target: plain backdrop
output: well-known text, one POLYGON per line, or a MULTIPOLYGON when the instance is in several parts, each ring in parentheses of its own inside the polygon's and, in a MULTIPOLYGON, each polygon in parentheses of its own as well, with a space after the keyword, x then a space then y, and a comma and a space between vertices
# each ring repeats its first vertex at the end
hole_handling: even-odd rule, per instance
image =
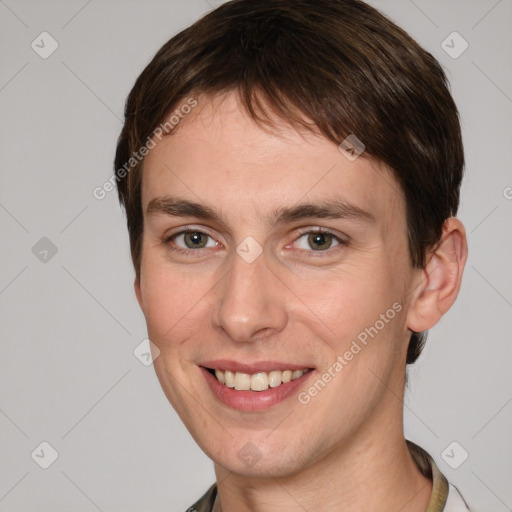
MULTIPOLYGON (((111 175, 115 144, 122 125, 123 103, 137 76, 164 42, 217 4, 203 0, 54 0, 50 1, 0 0, 0 139, 1 173, 0 196, 1 253, 0 278, 0 511, 21 512, 105 511, 184 512, 214 481, 213 465, 195 444, 163 395, 153 370, 134 355, 134 350, 146 337, 145 323, 133 293, 133 277, 125 220, 113 191, 100 201, 91 192, 111 175)), ((454 307, 431 333, 425 353, 409 372, 410 383, 405 402, 406 436, 429 450, 448 479, 457 485, 474 511, 503 512, 512 509, 512 349, 510 332, 512 311, 511 230, 512 196, 511 151, 512 135, 512 0, 375 0, 370 3, 385 12, 437 57, 447 72, 462 119, 467 161, 460 216, 467 229, 470 253, 460 297, 454 307)))

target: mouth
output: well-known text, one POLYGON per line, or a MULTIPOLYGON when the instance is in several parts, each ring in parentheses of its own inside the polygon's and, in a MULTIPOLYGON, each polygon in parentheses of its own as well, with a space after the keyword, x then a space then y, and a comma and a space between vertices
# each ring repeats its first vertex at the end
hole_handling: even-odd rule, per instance
POLYGON ((199 367, 213 395, 222 403, 232 408, 245 411, 261 411, 273 406, 293 395, 315 372, 314 368, 286 363, 259 363, 250 365, 223 360, 205 363, 199 367))
POLYGON ((254 373, 236 372, 228 370, 224 370, 209 368, 205 368, 208 372, 216 378, 218 382, 228 388, 238 391, 253 391, 260 392, 268 390, 270 388, 277 388, 277 387, 300 378, 306 373, 313 369, 307 368, 296 370, 286 369, 288 370, 275 370, 268 372, 263 371, 254 373))

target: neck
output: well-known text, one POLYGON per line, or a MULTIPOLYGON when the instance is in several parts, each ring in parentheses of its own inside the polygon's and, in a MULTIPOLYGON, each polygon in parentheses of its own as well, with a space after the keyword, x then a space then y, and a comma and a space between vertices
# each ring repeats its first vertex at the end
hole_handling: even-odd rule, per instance
POLYGON ((375 419, 374 427, 360 432, 348 441, 332 450, 326 457, 316 461, 310 466, 290 475, 276 477, 272 475, 251 477, 236 474, 216 464, 215 468, 218 485, 218 494, 213 512, 236 512, 240 510, 255 512, 273 512, 279 508, 292 512, 302 512, 307 509, 322 512, 337 510, 345 512, 354 512, 362 510, 378 510, 382 512, 423 512, 427 509, 432 489, 432 482, 421 473, 408 450, 403 433, 401 408, 393 421, 389 416, 375 419))

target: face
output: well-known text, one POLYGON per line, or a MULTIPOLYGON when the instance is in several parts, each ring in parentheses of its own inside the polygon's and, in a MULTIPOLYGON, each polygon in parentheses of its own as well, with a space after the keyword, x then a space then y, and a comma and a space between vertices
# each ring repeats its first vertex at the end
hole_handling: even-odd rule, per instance
POLYGON ((198 105, 171 136, 162 139, 148 155, 144 163, 142 199, 144 215, 141 276, 134 288, 147 322, 149 337, 161 353, 153 363, 164 392, 201 448, 220 466, 243 475, 287 475, 318 462, 327 454, 357 446, 402 423, 401 404, 391 389, 399 395, 405 372, 405 354, 410 333, 407 327, 408 302, 415 276, 409 260, 404 200, 397 182, 387 168, 363 156, 351 161, 336 145, 319 135, 299 131, 278 119, 271 131, 260 128, 240 109, 234 92, 215 98, 202 97, 198 105))

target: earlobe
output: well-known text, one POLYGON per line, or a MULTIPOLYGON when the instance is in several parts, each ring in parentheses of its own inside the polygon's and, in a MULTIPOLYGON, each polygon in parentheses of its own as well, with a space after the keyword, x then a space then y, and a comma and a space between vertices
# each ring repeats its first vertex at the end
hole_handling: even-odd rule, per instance
POLYGON ((427 330, 434 326, 453 304, 458 294, 461 284, 464 267, 467 259, 467 243, 464 226, 457 218, 450 218, 445 221, 441 239, 434 249, 430 252, 427 258, 428 263, 422 271, 421 277, 416 285, 407 318, 407 326, 411 331, 420 332, 427 330))

